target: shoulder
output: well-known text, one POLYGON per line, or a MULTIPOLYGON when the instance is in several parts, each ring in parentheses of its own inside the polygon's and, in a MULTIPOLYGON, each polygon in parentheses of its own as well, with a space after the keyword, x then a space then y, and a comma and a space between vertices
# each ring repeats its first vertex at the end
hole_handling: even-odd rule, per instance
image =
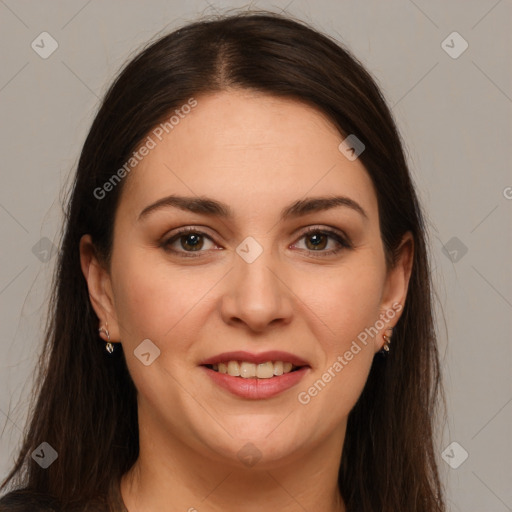
POLYGON ((57 500, 48 495, 37 492, 27 489, 21 489, 12 491, 0 498, 0 512, 60 512, 61 510, 57 500))

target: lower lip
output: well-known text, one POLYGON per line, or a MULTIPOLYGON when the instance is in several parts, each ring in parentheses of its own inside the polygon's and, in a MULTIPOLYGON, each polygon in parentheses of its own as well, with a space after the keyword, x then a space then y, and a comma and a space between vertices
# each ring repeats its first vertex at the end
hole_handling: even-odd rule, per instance
POLYGON ((216 384, 237 396, 247 399, 259 400, 273 397, 289 389, 297 384, 305 375, 310 367, 303 367, 295 371, 284 374, 280 376, 275 376, 267 379, 249 378, 236 377, 226 374, 220 373, 202 365, 202 367, 216 384))

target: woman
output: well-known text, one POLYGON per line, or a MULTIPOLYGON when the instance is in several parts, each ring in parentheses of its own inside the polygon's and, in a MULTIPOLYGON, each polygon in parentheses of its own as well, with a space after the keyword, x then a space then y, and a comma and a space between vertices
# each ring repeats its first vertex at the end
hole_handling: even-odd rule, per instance
POLYGON ((19 458, 2 486, 9 491, 0 510, 202 510, 282 510, 442 512, 445 508, 435 457, 434 416, 439 388, 439 372, 424 224, 395 124, 376 84, 358 61, 331 39, 299 22, 271 13, 249 13, 196 22, 157 40, 127 64, 107 93, 82 150, 70 202, 56 279, 52 315, 41 365, 37 399, 19 458))

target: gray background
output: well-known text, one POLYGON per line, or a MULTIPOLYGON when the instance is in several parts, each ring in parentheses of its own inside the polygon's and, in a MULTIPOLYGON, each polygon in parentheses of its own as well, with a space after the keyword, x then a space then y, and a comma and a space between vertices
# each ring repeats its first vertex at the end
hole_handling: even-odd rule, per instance
MULTIPOLYGON (((448 406, 448 422, 439 436, 437 451, 452 511, 512 511, 512 375, 511 354, 512 270, 512 175, 511 171, 512 55, 512 0, 452 1, 401 0, 385 1, 289 1, 251 2, 254 8, 283 9, 343 41, 376 77, 394 113, 406 145, 410 166, 428 217, 439 314, 440 343, 448 406), (444 50, 460 53, 462 40, 446 37, 456 30, 470 46, 455 59, 444 50)), ((0 114, 1 118, 0 157, 0 311, 1 325, 0 352, 0 478, 5 476, 15 454, 26 416, 32 376, 42 337, 51 273, 56 259, 50 241, 58 242, 62 217, 62 196, 102 94, 124 61, 157 32, 168 31, 200 15, 249 5, 244 2, 170 1, 28 1, 0 0, 0 114), (40 57, 30 45, 45 30, 60 46, 47 60, 40 57)))

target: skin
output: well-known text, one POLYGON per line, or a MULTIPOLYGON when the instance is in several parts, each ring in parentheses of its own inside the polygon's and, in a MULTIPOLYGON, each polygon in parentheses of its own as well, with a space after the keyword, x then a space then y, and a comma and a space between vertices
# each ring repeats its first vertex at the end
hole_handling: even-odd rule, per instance
POLYGON ((115 219, 112 261, 109 269, 97 258, 90 236, 83 236, 80 246, 82 270, 89 286, 90 299, 103 327, 107 321, 111 341, 122 343, 129 370, 138 391, 140 457, 121 482, 122 497, 129 511, 170 510, 224 511, 237 509, 242 503, 244 511, 279 510, 283 512, 303 510, 346 511, 337 488, 337 476, 348 415, 363 390, 374 354, 382 348, 384 332, 398 322, 400 311, 381 329, 307 405, 300 404, 297 393, 308 390, 366 328, 371 326, 396 303, 404 305, 411 269, 413 246, 411 235, 405 235, 394 269, 386 269, 375 191, 369 176, 359 159, 350 162, 337 148, 344 138, 322 113, 299 102, 248 91, 234 90, 195 98, 199 103, 139 164, 126 179, 115 219), (232 349, 258 353, 269 350, 286 350, 307 360, 311 368, 299 384, 269 400, 241 399, 214 385, 198 364, 206 358, 232 349), (138 221, 138 216, 145 207, 170 194, 210 197, 228 204, 235 216, 229 220, 170 207, 159 209, 138 221), (280 222, 280 209, 302 198, 344 194, 358 203, 366 212, 367 218, 345 205, 280 222), (321 238, 320 250, 304 232, 308 226, 339 229, 347 235, 353 245, 332 255, 320 256, 340 246, 333 237, 321 238), (178 253, 167 251, 158 244, 186 225, 205 233, 200 251, 191 251, 187 235, 170 243, 178 253), (134 354, 135 348, 147 338, 160 348, 161 355, 147 367, 134 354), (248 235, 255 239, 264 251, 250 264, 236 253, 236 248, 248 235), (250 441, 262 458, 251 468, 241 461, 236 453, 250 441), (183 257, 187 250, 199 257, 183 257))

